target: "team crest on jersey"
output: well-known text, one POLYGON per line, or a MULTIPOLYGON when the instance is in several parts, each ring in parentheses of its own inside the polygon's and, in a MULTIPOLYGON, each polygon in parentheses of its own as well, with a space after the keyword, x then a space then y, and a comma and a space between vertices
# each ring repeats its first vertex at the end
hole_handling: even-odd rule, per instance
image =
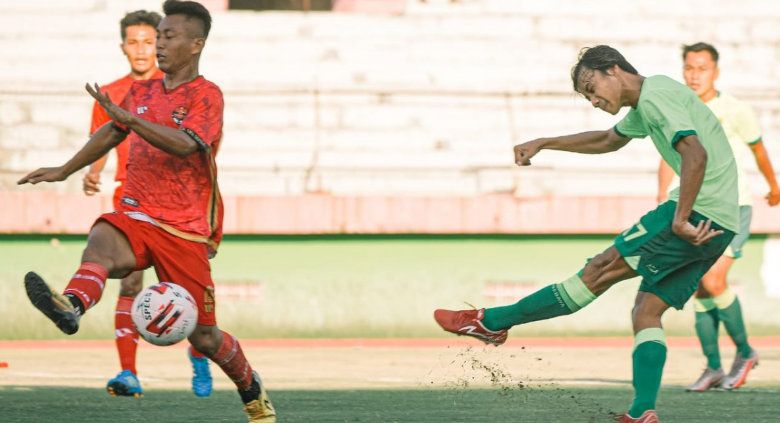
POLYGON ((180 126, 187 114, 187 109, 183 106, 178 106, 172 113, 172 118, 174 122, 178 125, 180 126))

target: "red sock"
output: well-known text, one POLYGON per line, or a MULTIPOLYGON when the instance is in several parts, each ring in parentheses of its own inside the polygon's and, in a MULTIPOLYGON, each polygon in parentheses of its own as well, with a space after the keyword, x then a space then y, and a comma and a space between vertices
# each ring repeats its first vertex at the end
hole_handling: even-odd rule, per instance
POLYGON ((100 300, 108 274, 107 269, 100 264, 87 262, 83 262, 70 281, 63 293, 75 296, 82 302, 84 308, 83 312, 95 305, 100 300))
POLYGON ((241 390, 246 390, 251 386, 252 380, 252 369, 245 356, 236 338, 222 330, 223 339, 222 344, 211 358, 225 373, 236 385, 241 390))
POLYGON ((205 358, 206 356, 198 351, 191 345, 189 347, 189 352, 192 357, 197 358, 205 358))
POLYGON ((115 340, 121 366, 122 370, 128 370, 137 375, 136 365, 136 354, 139 336, 131 317, 131 308, 134 298, 127 296, 119 296, 115 312, 115 340))

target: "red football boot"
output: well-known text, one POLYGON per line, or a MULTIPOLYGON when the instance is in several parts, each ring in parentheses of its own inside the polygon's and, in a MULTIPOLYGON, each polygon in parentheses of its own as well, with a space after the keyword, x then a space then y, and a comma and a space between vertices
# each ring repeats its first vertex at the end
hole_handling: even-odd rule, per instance
POLYGON ((659 423, 659 420, 655 410, 646 410, 639 418, 634 418, 628 415, 628 413, 624 414, 618 421, 620 423, 659 423))
POLYGON ((434 314, 434 318, 439 325, 446 331, 459 335, 472 336, 488 344, 492 344, 497 346, 503 344, 507 338, 507 330, 492 331, 488 329, 481 323, 484 316, 484 308, 477 310, 465 310, 455 311, 439 309, 435 310, 434 314))

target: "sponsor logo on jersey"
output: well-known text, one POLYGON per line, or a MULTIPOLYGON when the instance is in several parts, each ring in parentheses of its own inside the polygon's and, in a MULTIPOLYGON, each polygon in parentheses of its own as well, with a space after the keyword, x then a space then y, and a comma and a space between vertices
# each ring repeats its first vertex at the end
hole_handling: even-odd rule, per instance
POLYGON ((177 106, 172 113, 172 118, 174 122, 178 125, 180 126, 187 114, 187 109, 183 106, 177 106))
POLYGON ((135 199, 125 196, 121 198, 121 203, 134 207, 139 207, 139 202, 135 199))

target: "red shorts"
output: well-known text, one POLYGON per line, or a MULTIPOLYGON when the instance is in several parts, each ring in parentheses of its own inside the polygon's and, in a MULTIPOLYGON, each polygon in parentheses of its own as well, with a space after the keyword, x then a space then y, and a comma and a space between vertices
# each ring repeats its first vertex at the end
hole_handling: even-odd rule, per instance
POLYGON ((133 219, 120 212, 102 214, 95 222, 105 221, 124 233, 130 244, 136 259, 136 266, 134 270, 142 270, 153 266, 159 281, 173 282, 185 288, 194 298, 198 306, 198 325, 216 326, 214 288, 206 244, 199 243, 179 238, 150 223, 133 219))

